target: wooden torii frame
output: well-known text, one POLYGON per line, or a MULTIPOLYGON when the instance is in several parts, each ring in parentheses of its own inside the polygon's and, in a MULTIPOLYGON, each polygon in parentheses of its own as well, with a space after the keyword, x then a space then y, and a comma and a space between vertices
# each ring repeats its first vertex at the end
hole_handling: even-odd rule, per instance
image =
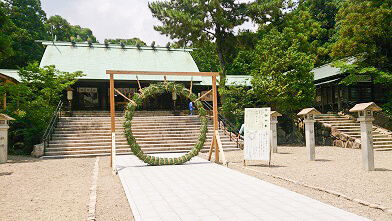
POLYGON ((213 107, 213 111, 214 129, 213 137, 210 148, 208 160, 211 160, 212 152, 215 147, 215 162, 219 164, 219 150, 222 154, 222 159, 224 164, 227 164, 223 151, 218 129, 218 115, 217 98, 216 77, 219 76, 219 72, 164 72, 142 71, 132 71, 110 70, 106 70, 106 74, 110 74, 110 101, 111 123, 111 167, 113 168, 113 172, 115 172, 115 158, 116 154, 115 139, 115 111, 114 94, 115 90, 114 85, 114 74, 132 74, 137 76, 140 75, 160 75, 167 76, 171 75, 182 76, 211 76, 212 78, 213 107))

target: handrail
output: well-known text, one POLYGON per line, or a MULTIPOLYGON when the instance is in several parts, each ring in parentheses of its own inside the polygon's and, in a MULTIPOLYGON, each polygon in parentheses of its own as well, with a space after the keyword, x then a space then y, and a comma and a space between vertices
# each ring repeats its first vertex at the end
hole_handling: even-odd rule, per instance
MULTIPOLYGON (((239 145, 239 139, 243 137, 239 135, 239 129, 233 129, 236 128, 236 127, 222 115, 218 113, 218 120, 219 130, 222 124, 224 128, 223 129, 230 133, 229 134, 230 140, 232 140, 232 133, 235 135, 234 138, 236 142, 237 146, 238 149, 239 145), (228 126, 227 128, 228 125, 230 130, 227 130, 228 126), (231 131, 235 130, 234 131, 234 132, 231 131)), ((202 101, 202 103, 205 107, 207 109, 211 111, 213 110, 213 108, 208 102, 204 101, 202 101)))
POLYGON ((61 116, 61 111, 63 104, 62 100, 61 102, 60 100, 55 111, 54 112, 50 121, 43 136, 42 137, 42 142, 44 146, 44 153, 46 149, 46 148, 48 145, 50 140, 51 140, 54 129, 56 127, 58 120, 61 116))

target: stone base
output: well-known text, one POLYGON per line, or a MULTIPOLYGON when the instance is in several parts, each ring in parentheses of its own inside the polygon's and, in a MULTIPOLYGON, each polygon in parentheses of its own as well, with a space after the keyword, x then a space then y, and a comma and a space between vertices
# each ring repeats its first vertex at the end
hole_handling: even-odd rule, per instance
POLYGON ((38 158, 43 156, 44 154, 44 146, 41 142, 41 144, 34 145, 33 150, 31 154, 32 157, 34 157, 38 158))

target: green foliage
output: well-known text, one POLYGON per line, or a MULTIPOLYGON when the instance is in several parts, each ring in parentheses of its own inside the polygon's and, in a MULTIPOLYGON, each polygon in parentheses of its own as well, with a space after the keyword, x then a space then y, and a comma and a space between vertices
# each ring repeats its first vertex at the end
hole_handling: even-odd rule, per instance
POLYGON ((16 1, 12 0, 6 0, 3 5, 6 15, 9 20, 9 24, 8 27, 3 34, 13 41, 11 41, 12 49, 14 53, 1 61, 0 66, 6 68, 13 68, 25 66, 27 63, 40 60, 43 54, 44 48, 39 44, 34 41, 38 39, 46 39, 47 35, 44 28, 44 24, 46 20, 46 14, 41 8, 40 1, 24 0, 20 0, 16 1))
POLYGON ((73 26, 68 23, 65 19, 58 15, 52 16, 47 20, 45 12, 41 8, 41 4, 39 0, 8 0, 0 2, 0 67, 5 68, 18 68, 26 66, 29 62, 40 61, 44 52, 44 47, 39 43, 34 41, 39 40, 55 40, 51 37, 57 36, 57 40, 62 41, 69 41, 71 36, 76 37, 75 41, 86 41, 90 38, 92 42, 96 42, 96 38, 90 29, 81 27, 77 25, 73 26))
POLYGON ((11 20, 6 16, 6 10, 4 2, 0 2, 0 63, 5 59, 13 55, 14 53, 12 47, 12 40, 10 36, 5 33, 8 33, 11 28, 13 24, 11 20))
POLYGON ((82 76, 81 72, 68 73, 56 70, 54 66, 48 66, 41 69, 37 63, 33 63, 24 68, 19 69, 19 75, 21 79, 20 83, 16 84, 7 83, 6 85, 0 87, 0 94, 7 93, 7 113, 16 119, 11 124, 10 135, 11 139, 10 146, 10 151, 16 153, 27 153, 32 150, 32 146, 40 142, 40 140, 55 109, 62 96, 62 93, 66 88, 75 83, 75 78, 82 76))
POLYGON ((65 19, 58 15, 55 15, 50 17, 45 24, 45 29, 49 36, 49 40, 54 40, 51 35, 56 36, 57 40, 60 41, 70 41, 70 37, 75 37, 75 41, 78 42, 88 41, 89 37, 93 43, 96 42, 96 38, 93 34, 91 30, 88 28, 82 28, 78 25, 70 25, 70 23, 65 19))
POLYGON ((366 66, 366 64, 358 62, 356 63, 348 63, 344 61, 339 61, 334 63, 334 66, 340 68, 343 73, 347 74, 347 75, 340 83, 340 84, 349 85, 354 85, 356 84, 365 78, 371 78, 372 82, 376 84, 392 85, 392 75, 389 73, 373 67, 366 66))
POLYGON ((218 56, 215 49, 214 45, 212 42, 206 41, 202 46, 191 52, 192 57, 197 65, 200 72, 218 72, 219 70, 219 63, 218 56))
POLYGON ((122 42, 127 45, 137 45, 137 44, 141 46, 147 46, 147 44, 143 41, 138 38, 124 39, 117 38, 115 39, 105 39, 105 42, 112 44, 120 44, 122 42))
POLYGON ((366 64, 367 67, 372 66, 381 70, 392 72, 392 57, 391 53, 392 49, 392 1, 368 0, 346 0, 343 4, 337 16, 338 40, 333 46, 332 55, 338 58, 350 56, 356 56, 358 61, 366 64))
POLYGON ((233 0, 215 0, 211 1, 205 0, 172 0, 163 2, 159 1, 149 3, 149 7, 154 17, 162 22, 162 26, 154 26, 154 29, 177 40, 179 45, 191 44, 194 45, 199 45, 207 41, 214 42, 221 70, 221 85, 225 85, 226 65, 229 61, 230 52, 233 47, 231 47, 234 37, 234 28, 242 24, 247 20, 246 7, 246 3, 238 3, 233 0))
POLYGON ((125 135, 133 153, 141 160, 146 163, 150 165, 163 165, 182 164, 188 161, 193 157, 198 155, 199 151, 203 148, 206 137, 208 130, 208 121, 206 117, 206 112, 202 105, 200 101, 195 101, 198 97, 188 89, 187 89, 181 84, 177 84, 173 82, 163 83, 152 84, 148 87, 143 89, 143 92, 135 94, 132 101, 127 104, 125 114, 124 113, 125 118, 124 127, 125 135), (136 142, 136 140, 133 136, 131 127, 132 125, 132 119, 134 115, 134 112, 138 106, 141 106, 143 99, 151 97, 165 92, 176 93, 185 97, 189 97, 191 101, 195 102, 195 105, 198 109, 201 122, 200 133, 198 140, 190 151, 184 155, 180 157, 172 158, 164 158, 152 156, 145 154, 144 153, 136 142))
POLYGON ((242 122, 244 107, 257 107, 268 106, 275 110, 285 114, 291 114, 302 108, 312 104, 315 91, 313 81, 313 74, 310 72, 313 68, 314 61, 313 56, 301 51, 302 39, 294 36, 295 32, 290 28, 285 28, 282 33, 275 29, 273 29, 262 38, 256 45, 255 50, 244 52, 242 57, 245 62, 241 62, 237 57, 236 62, 251 71, 253 77, 252 84, 252 90, 245 87, 231 87, 227 89, 221 89, 220 92, 226 95, 226 99, 223 105, 223 111, 228 118, 236 119, 237 123, 242 122))
POLYGON ((280 32, 276 30, 272 30, 269 34, 264 37, 256 47, 255 63, 258 67, 252 74, 253 78, 252 83, 254 92, 259 102, 264 102, 273 109, 283 113, 291 113, 295 112, 299 109, 309 105, 312 103, 314 96, 313 74, 310 72, 313 68, 314 61, 312 56, 300 51, 300 40, 296 41, 291 39, 288 31, 280 32))
POLYGON ((249 87, 241 86, 228 86, 230 87, 220 88, 219 89, 220 94, 224 94, 226 96, 226 100, 222 104, 221 111, 227 120, 234 123, 234 127, 239 128, 244 121, 244 114, 245 108, 257 107, 257 101, 255 98, 253 89, 249 89, 249 87))
POLYGON ((54 15, 56 16, 51 16, 47 21, 45 25, 45 28, 48 34, 51 35, 56 36, 57 40, 60 41, 69 41, 71 36, 71 26, 69 22, 65 19, 58 15, 54 15))

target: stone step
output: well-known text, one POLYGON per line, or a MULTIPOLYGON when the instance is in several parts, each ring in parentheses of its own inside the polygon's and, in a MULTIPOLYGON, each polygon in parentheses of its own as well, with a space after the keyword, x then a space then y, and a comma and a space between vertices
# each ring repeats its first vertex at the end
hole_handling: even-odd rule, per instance
MULTIPOLYGON (((148 131, 144 132, 134 131, 132 133, 135 137, 139 136, 144 135, 144 137, 165 136, 165 135, 169 136, 174 135, 181 135, 183 136, 196 135, 200 134, 199 130, 185 130, 181 131, 148 131)), ((80 133, 80 131, 56 131, 52 136, 52 140, 56 137, 63 136, 78 136, 82 137, 87 136, 110 136, 110 131, 86 131, 86 133, 80 133)), ((123 136, 124 132, 123 131, 119 131, 115 133, 123 136)), ((211 130, 207 133, 211 134, 214 132, 211 130)))
MULTIPOLYGON (((136 126, 140 127, 145 126, 167 126, 171 127, 172 126, 176 126, 197 125, 201 125, 201 123, 198 119, 197 121, 188 122, 184 121, 170 122, 133 122, 132 120, 132 126, 136 126)), ((111 127, 111 123, 109 122, 60 122, 56 125, 59 127, 76 127, 83 126, 81 127, 98 126, 111 127)), ((115 127, 122 126, 124 125, 123 121, 122 123, 116 122, 115 127)), ((211 121, 210 125, 213 125, 211 121)))
MULTIPOLYGON (((134 126, 136 125, 132 125, 131 129, 140 131, 147 130, 176 130, 174 129, 183 130, 194 129, 198 129, 202 126, 200 125, 188 124, 190 125, 175 125, 171 126, 163 125, 150 125, 144 126, 140 125, 134 126)), ((111 130, 110 124, 109 126, 75 126, 59 127, 54 129, 57 131, 61 131, 72 130, 70 131, 79 130, 111 130)), ((208 125, 208 129, 213 129, 213 125, 208 125)), ((115 128, 117 129, 122 129, 125 127, 121 126, 117 127, 115 128)))
MULTIPOLYGON (((111 138, 111 118, 108 116, 103 116, 102 113, 82 113, 72 117, 67 117, 61 118, 54 133, 45 154, 49 157, 61 156, 59 157, 76 156, 82 156, 103 155, 110 154, 111 138)), ((188 151, 193 148, 200 134, 200 126, 201 124, 199 116, 155 116, 153 117, 134 117, 132 121, 132 132, 138 143, 146 152, 175 152, 188 151)), ((123 125, 124 121, 124 117, 116 117, 116 145, 120 152, 129 153, 130 148, 125 137, 123 125)), ((230 141, 229 137, 220 130, 222 143, 225 150, 238 150, 236 142, 230 141)), ((208 128, 207 139, 203 147, 208 151, 211 144, 211 140, 213 135, 213 127, 211 119, 208 128)))
MULTIPOLYGON (((45 155, 47 156, 62 155, 72 155, 87 154, 91 154, 110 153, 111 150, 109 146, 105 149, 86 149, 66 150, 46 151, 45 155)), ((147 154, 161 152, 173 152, 171 151, 180 152, 188 152, 194 147, 172 147, 168 148, 142 148, 143 152, 147 154)), ((129 148, 124 148, 118 147, 117 149, 116 147, 116 152, 120 153, 125 152, 131 153, 131 149, 129 148)), ((228 151, 236 149, 239 150, 236 148, 231 148, 229 147, 227 148, 223 147, 224 151, 228 151)), ((208 152, 209 148, 205 147, 200 151, 204 152, 208 152)))
POLYGON ((334 126, 335 125, 345 125, 349 126, 350 125, 359 126, 360 124, 356 122, 345 122, 347 123, 339 122, 334 122, 330 123, 327 123, 334 126))
POLYGON ((334 121, 328 120, 317 120, 317 122, 331 124, 335 124, 350 123, 358 123, 352 120, 338 120, 334 121))
POLYGON ((372 146, 374 147, 372 148, 377 149, 392 148, 392 145, 390 144, 386 144, 380 145, 376 144, 372 146))
MULTIPOLYGON (((192 146, 197 142, 197 138, 193 140, 167 140, 145 141, 137 141, 138 144, 143 147, 147 147, 160 146, 164 147, 169 146, 192 146)), ((52 143, 50 144, 50 148, 66 147, 91 146, 109 146, 111 145, 111 141, 107 141, 105 142, 103 141, 98 143, 86 142, 78 142, 56 143, 52 143)), ((127 141, 126 140, 120 141, 116 141, 116 145, 128 145, 127 141)), ((230 145, 232 142, 229 140, 222 140, 222 144, 225 145, 230 145)), ((205 145, 210 146, 211 142, 211 139, 207 139, 205 143, 205 145)))
MULTIPOLYGON (((50 159, 63 158, 68 158, 87 157, 107 156, 110 156, 110 150, 109 152, 105 151, 106 152, 96 153, 91 153, 93 152, 87 153, 75 154, 61 155, 57 154, 49 156, 43 156, 42 158, 50 159)), ((144 153, 149 154, 155 154, 174 153, 186 153, 189 151, 184 151, 180 150, 178 151, 174 151, 174 150, 169 152, 167 151, 162 151, 156 150, 158 151, 144 151, 144 153)), ((130 150, 128 151, 120 152, 116 152, 116 155, 125 155, 130 154, 128 155, 133 155, 133 154, 130 150)), ((232 151, 236 151, 239 149, 237 148, 227 148, 226 147, 225 152, 232 151)), ((209 151, 208 149, 203 149, 199 152, 205 153, 209 151)))
POLYGON ((392 140, 377 141, 373 140, 373 144, 376 145, 392 145, 392 140))

